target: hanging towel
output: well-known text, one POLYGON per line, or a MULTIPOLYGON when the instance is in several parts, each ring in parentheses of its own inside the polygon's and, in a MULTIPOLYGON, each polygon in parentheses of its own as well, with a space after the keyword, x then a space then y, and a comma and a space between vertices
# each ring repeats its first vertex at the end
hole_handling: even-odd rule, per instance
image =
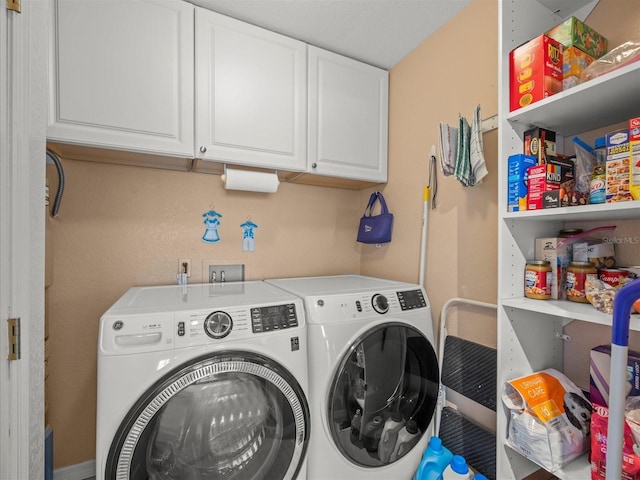
POLYGON ((483 150, 483 143, 480 105, 477 105, 472 121, 469 147, 470 151, 471 179, 471 185, 475 185, 481 182, 488 173, 486 166, 483 150))
POLYGON ((445 176, 449 176, 454 174, 456 160, 458 128, 454 127, 440 121, 439 126, 439 140, 438 138, 440 157, 440 163, 442 171, 445 176))
POLYGON ((463 186, 472 186, 473 184, 472 174, 470 160, 470 150, 469 150, 471 130, 468 122, 464 116, 460 116, 459 123, 457 149, 455 168, 455 177, 461 182, 463 186))

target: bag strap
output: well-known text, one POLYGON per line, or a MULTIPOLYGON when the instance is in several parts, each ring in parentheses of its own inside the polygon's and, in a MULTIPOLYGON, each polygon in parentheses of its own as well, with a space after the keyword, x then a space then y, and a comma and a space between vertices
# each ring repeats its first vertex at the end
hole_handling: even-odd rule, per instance
POLYGON ((380 214, 388 214, 388 210, 386 202, 381 192, 378 191, 371 194, 369 201, 365 209, 363 216, 369 217, 372 215, 374 206, 377 201, 379 201, 381 205, 381 210, 380 214))
POLYGON ((367 217, 371 215, 371 211, 377 199, 377 193, 379 192, 373 192, 370 197, 367 205, 364 212, 363 216, 367 217))
POLYGON ((388 214, 388 210, 387 205, 382 193, 380 192, 376 192, 377 198, 380 201, 381 205, 381 214, 388 214))

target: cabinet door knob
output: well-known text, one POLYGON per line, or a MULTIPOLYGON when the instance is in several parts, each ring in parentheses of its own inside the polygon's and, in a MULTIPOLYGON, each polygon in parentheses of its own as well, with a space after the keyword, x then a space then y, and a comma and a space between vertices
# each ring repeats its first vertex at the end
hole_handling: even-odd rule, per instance
POLYGON ((313 164, 311 165, 313 169, 317 168, 317 163, 313 162, 315 163, 311 163, 313 164))
POLYGON ((207 149, 206 148, 205 146, 201 146, 199 149, 201 153, 205 153, 207 149))

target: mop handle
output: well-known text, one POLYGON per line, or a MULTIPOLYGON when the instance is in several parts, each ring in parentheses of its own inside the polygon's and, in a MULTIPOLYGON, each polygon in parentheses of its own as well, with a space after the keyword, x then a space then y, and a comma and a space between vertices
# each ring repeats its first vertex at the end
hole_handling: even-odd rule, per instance
POLYGON ((610 380, 609 411, 607 441, 606 464, 606 480, 620 480, 622 476, 622 467, 624 432, 624 420, 625 400, 624 396, 626 379, 628 351, 628 341, 630 321, 630 313, 633 303, 640 298, 640 278, 624 286, 619 290, 614 298, 613 311, 610 380))

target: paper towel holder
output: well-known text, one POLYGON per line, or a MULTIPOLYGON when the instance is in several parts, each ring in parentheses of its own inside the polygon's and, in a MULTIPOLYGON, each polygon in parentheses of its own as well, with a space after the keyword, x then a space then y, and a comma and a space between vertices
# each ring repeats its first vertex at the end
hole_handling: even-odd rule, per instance
POLYGON ((223 165, 224 170, 221 176, 221 180, 226 190, 237 190, 264 193, 273 193, 277 192, 279 181, 277 171, 269 172, 260 171, 240 168, 236 169, 227 167, 227 163, 223 165))

